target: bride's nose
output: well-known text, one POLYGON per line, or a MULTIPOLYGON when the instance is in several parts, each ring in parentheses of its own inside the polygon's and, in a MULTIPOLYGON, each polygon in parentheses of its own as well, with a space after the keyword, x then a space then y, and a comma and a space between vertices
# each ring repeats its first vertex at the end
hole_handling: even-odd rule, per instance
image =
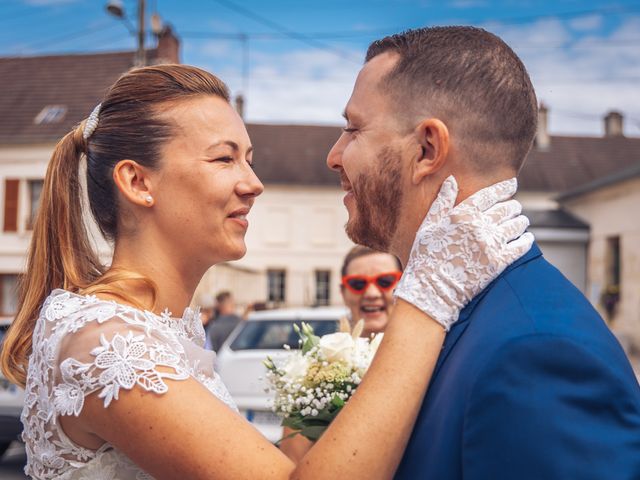
POLYGON ((264 190, 264 186, 253 170, 253 169, 248 166, 243 173, 243 175, 237 183, 236 186, 236 193, 241 196, 257 196, 261 194, 264 190))

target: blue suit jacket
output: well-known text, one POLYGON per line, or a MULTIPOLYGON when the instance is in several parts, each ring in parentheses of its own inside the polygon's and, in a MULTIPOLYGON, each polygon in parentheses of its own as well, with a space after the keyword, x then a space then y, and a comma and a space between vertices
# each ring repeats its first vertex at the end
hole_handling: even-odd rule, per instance
POLYGON ((601 318, 584 297, 559 271, 544 259, 535 243, 528 253, 512 265, 465 308, 447 336, 411 438, 396 475, 397 479, 532 480, 640 480, 640 388, 624 352, 601 318))

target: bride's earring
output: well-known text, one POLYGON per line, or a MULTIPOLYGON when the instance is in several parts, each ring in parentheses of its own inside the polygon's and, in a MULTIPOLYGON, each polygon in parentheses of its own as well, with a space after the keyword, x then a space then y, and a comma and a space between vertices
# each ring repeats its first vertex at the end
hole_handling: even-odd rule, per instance
POLYGON ((144 199, 145 200, 147 204, 151 204, 153 201, 153 197, 150 195, 146 195, 144 199))

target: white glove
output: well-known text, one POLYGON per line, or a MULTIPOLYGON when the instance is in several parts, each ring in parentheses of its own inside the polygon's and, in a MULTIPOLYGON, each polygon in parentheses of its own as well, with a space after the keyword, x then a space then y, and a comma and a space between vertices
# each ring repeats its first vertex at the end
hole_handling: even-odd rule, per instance
POLYGON ((518 181, 514 178, 484 188, 456 206, 458 187, 454 177, 450 176, 444 182, 437 197, 417 232, 406 268, 394 294, 417 307, 439 323, 447 330, 457 321, 460 311, 507 267, 530 250, 534 239, 531 233, 524 233, 529 224, 528 218, 521 214, 522 206, 517 200, 508 200, 516 193, 518 181))

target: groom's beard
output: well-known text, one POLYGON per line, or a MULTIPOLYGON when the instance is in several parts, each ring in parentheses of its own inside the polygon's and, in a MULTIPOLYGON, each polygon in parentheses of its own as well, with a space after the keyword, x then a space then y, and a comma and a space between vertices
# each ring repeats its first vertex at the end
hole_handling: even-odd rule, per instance
POLYGON ((346 233, 352 241, 379 251, 387 252, 396 230, 399 219, 399 212, 402 202, 403 192, 401 188, 401 181, 402 175, 400 157, 398 153, 387 146, 382 152, 378 160, 379 168, 373 169, 371 174, 361 175, 352 185, 356 209, 355 217, 346 224, 346 233))

